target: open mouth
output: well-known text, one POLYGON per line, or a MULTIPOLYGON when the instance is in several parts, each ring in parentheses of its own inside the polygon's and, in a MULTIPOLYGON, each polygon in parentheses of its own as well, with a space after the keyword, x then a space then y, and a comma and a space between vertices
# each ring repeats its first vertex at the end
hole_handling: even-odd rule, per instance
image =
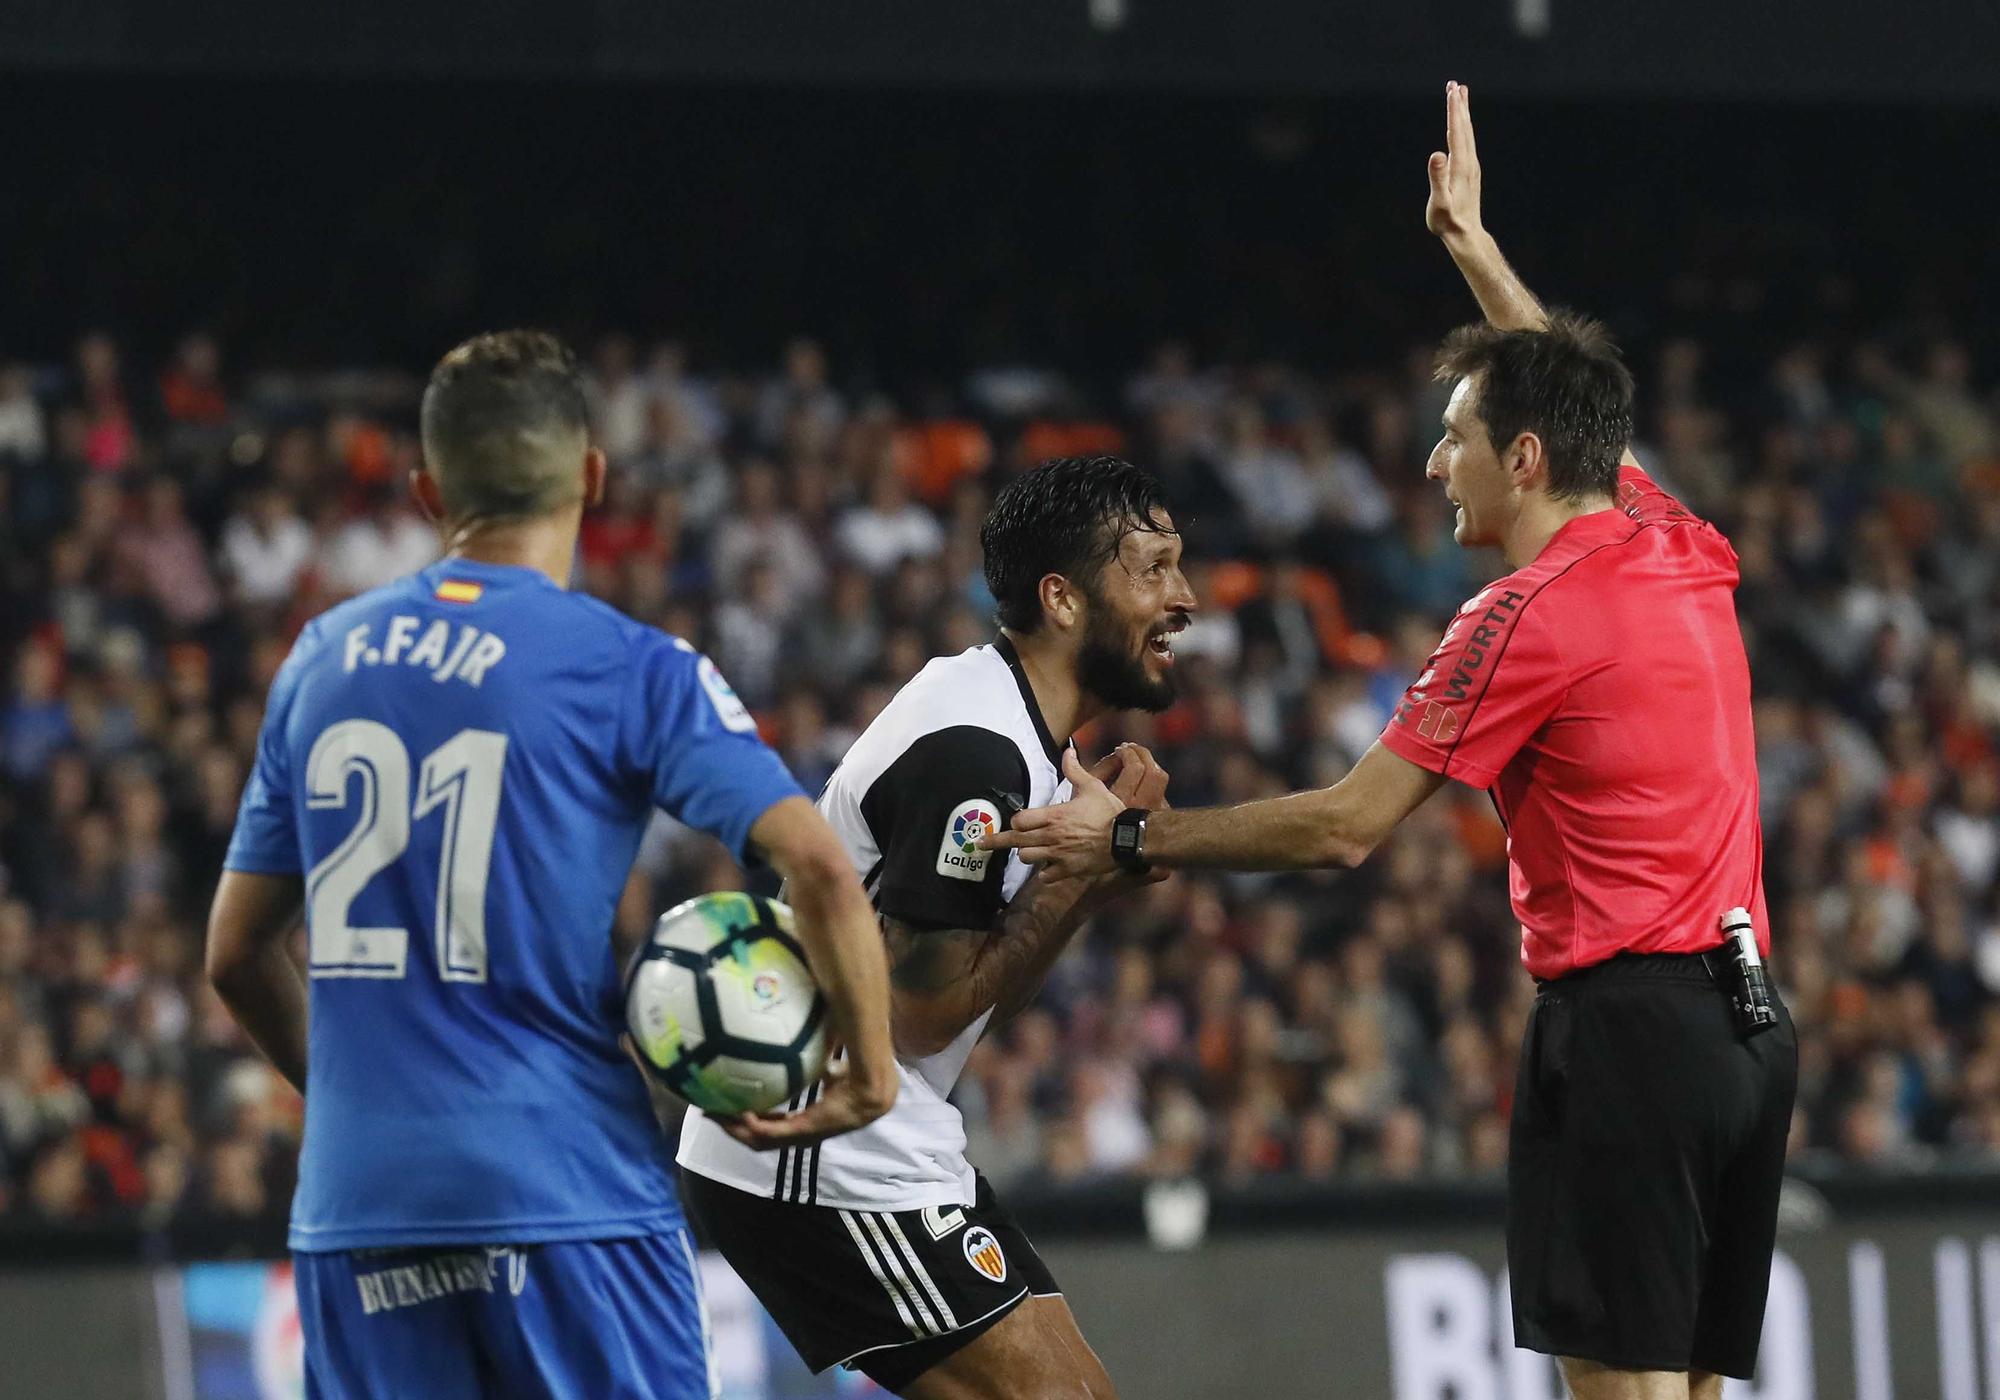
POLYGON ((1189 621, 1183 616, 1178 616, 1154 628, 1148 638, 1148 650, 1155 656, 1170 664, 1174 661, 1173 636, 1187 627, 1189 621))

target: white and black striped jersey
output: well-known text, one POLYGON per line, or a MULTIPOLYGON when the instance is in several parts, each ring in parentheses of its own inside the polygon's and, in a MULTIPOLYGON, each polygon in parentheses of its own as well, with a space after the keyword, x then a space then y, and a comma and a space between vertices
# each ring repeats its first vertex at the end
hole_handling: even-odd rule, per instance
MULTIPOLYGON (((924 929, 988 929, 1031 872, 1015 855, 997 857, 973 844, 1011 808, 1039 807, 1067 799, 1070 787, 1059 771, 1062 749, 1051 737, 1013 647, 1005 639, 931 662, 903 688, 856 742, 830 780, 817 805, 839 835, 880 913, 924 929)), ((947 1098, 992 1013, 987 1011, 940 1054, 900 1063, 901 1089, 892 1111, 866 1127, 811 1148, 756 1153, 733 1140, 693 1108, 683 1124, 679 1163, 687 1170, 773 1199, 873 1211, 898 1211, 973 1203, 976 1177, 966 1158, 962 1117, 947 1098)))

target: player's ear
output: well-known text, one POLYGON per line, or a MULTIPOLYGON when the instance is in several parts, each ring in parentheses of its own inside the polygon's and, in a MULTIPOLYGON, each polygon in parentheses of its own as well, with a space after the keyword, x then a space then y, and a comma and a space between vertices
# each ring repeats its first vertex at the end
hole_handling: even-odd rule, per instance
POLYGON ((1503 456, 1502 464, 1514 486, 1523 491, 1546 485, 1546 454, 1544 444, 1538 435, 1532 432, 1522 432, 1511 443, 1503 456))
POLYGON ((587 449, 584 461, 584 486, 583 503, 587 509, 601 504, 605 493, 607 477, 607 460, 603 449, 593 446, 587 449))
POLYGON ((442 525, 445 513, 440 489, 435 477, 426 468, 418 468, 411 471, 409 481, 409 489, 411 497, 426 520, 434 525, 442 525))
POLYGON ((1043 576, 1038 585, 1038 593, 1043 612, 1058 627, 1071 628, 1081 621, 1081 598, 1066 577, 1060 574, 1053 573, 1043 576))

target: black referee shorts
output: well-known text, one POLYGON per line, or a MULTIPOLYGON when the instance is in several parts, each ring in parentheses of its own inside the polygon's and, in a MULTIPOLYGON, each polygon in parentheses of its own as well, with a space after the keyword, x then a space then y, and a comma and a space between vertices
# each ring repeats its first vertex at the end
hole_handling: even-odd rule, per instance
POLYGON ((1623 955, 1541 986, 1525 1034, 1511 1125, 1507 1240, 1516 1342, 1533 1350, 1626 1369, 1712 1372, 1747 1379, 1754 1371, 1768 1287, 1786 1145, 1797 1083, 1797 1040, 1789 1013, 1780 1005, 1780 1024, 1748 1040, 1739 1039, 1725 995, 1698 955, 1623 955))

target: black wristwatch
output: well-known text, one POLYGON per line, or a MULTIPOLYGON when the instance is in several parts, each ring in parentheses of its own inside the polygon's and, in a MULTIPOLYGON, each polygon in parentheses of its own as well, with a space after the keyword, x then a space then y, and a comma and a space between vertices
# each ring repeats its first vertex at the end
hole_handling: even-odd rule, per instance
POLYGON ((1149 813, 1147 809, 1127 808, 1114 819, 1111 831, 1111 853, 1115 864, 1125 871, 1141 874, 1148 873, 1151 868, 1145 858, 1145 835, 1149 813))

